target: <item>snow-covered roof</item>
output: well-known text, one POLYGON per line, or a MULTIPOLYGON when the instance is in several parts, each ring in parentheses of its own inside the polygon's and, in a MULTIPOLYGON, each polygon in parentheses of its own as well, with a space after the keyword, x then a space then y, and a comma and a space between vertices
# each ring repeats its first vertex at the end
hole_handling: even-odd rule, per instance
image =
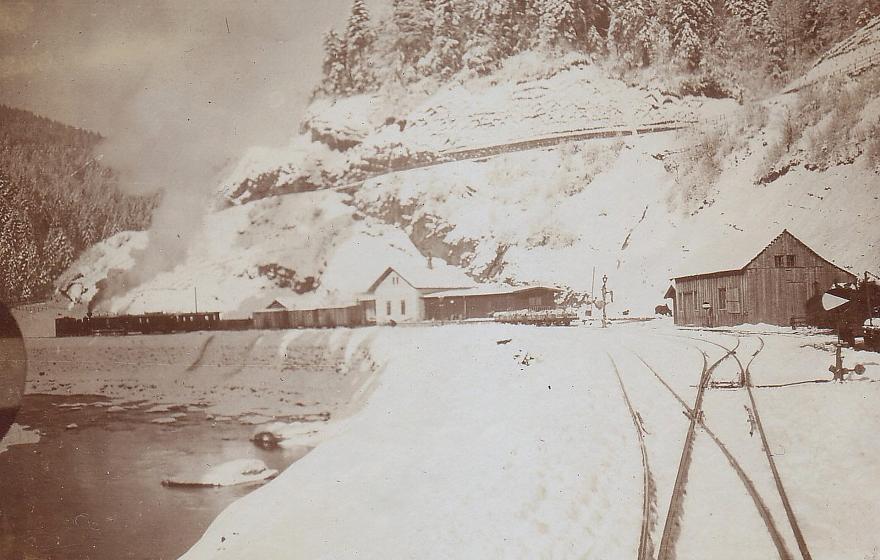
POLYGON ((292 297, 286 297, 282 296, 274 299, 265 309, 293 309, 295 304, 295 299, 292 297))
POLYGON ((705 239, 699 248, 678 267, 674 271, 673 279, 680 278, 741 271, 777 239, 787 233, 805 245, 820 258, 833 265, 842 268, 831 260, 817 253, 813 246, 809 242, 785 229, 775 236, 769 237, 767 232, 758 230, 725 235, 722 239, 705 239))
POLYGON ((288 310, 335 309, 354 306, 358 304, 352 299, 330 294, 309 293, 299 296, 282 296, 274 299, 272 303, 265 310, 283 309, 288 310))
POLYGON ((370 287, 366 292, 371 295, 377 287, 394 271, 415 289, 451 290, 475 287, 477 284, 459 268, 447 265, 441 264, 432 268, 407 265, 396 265, 392 267, 388 267, 370 287))
POLYGON ((428 298, 457 297, 474 296, 495 295, 519 293, 530 290, 539 289, 555 291, 560 291, 558 288, 541 285, 513 286, 502 284, 481 284, 476 287, 467 289, 450 290, 432 293, 423 297, 428 298))

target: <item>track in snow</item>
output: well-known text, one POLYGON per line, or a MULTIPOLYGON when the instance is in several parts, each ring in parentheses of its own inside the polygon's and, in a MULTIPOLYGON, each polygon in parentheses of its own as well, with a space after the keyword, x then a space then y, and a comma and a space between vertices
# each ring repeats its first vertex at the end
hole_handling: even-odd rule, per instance
MULTIPOLYGON (((754 484, 738 461, 715 433, 704 423, 700 422, 700 427, 710 438, 716 446, 722 453, 745 487, 769 533, 781 560, 788 560, 792 558, 766 504, 754 484)), ((659 373, 659 372, 638 354, 634 354, 664 387, 678 402, 689 416, 693 416, 692 410, 684 400, 659 373)))
MULTIPOLYGON (((749 368, 759 353, 764 350, 765 344, 763 338, 757 335, 759 346, 751 356, 748 363, 744 366, 735 352, 739 347, 742 339, 739 335, 732 334, 726 336, 733 336, 736 340, 736 344, 733 349, 719 343, 706 339, 688 336, 684 337, 692 340, 711 344, 727 352, 726 356, 733 356, 741 372, 742 384, 746 389, 755 420, 755 424, 762 443, 762 449, 768 462, 775 485, 783 505, 790 526, 798 546, 799 551, 803 560, 812 560, 809 549, 786 491, 774 459, 753 393, 749 368)), ((657 560, 663 560, 662 556, 657 560)))
POLYGON ((674 548, 680 532, 680 525, 685 488, 690 468, 697 425, 702 423, 702 405, 706 388, 712 373, 724 360, 735 353, 736 347, 707 367, 708 357, 703 351, 704 359, 704 365, 701 374, 694 406, 691 408, 689 428, 684 444, 665 522, 658 555, 658 560, 668 560, 674 558, 674 548))
POLYGON ((517 141, 474 148, 468 148, 435 153, 440 159, 407 166, 392 168, 349 184, 327 186, 303 192, 311 192, 330 189, 342 192, 352 193, 361 188, 366 181, 382 176, 400 172, 446 164, 459 161, 473 161, 508 153, 541 149, 569 143, 662 133, 678 130, 692 126, 692 122, 669 121, 626 127, 605 128, 581 132, 557 134, 535 139, 517 141))
POLYGON ((653 560, 653 544, 651 540, 650 532, 654 523, 653 506, 656 494, 654 481, 650 469, 644 437, 644 429, 641 418, 633 406, 628 394, 616 363, 610 353, 607 353, 608 357, 616 376, 628 410, 637 433, 640 448, 643 473, 643 504, 640 535, 637 560, 653 560))

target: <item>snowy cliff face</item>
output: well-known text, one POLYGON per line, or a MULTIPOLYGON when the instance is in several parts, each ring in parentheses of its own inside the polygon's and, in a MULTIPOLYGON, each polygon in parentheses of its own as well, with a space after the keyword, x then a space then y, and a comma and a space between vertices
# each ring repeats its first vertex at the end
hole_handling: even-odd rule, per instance
POLYGON ((461 267, 478 280, 550 283, 589 293, 606 273, 615 295, 614 312, 648 313, 660 302, 671 277, 733 247, 754 246, 756 253, 786 227, 821 255, 855 272, 880 269, 880 217, 878 122, 877 71, 868 68, 844 82, 816 86, 752 103, 670 96, 655 88, 629 86, 604 74, 596 67, 573 64, 556 71, 516 79, 516 68, 467 82, 386 99, 374 94, 314 102, 302 133, 284 150, 251 150, 218 190, 225 207, 210 214, 184 262, 108 303, 109 311, 189 308, 195 286, 205 308, 248 311, 280 295, 311 292, 346 297, 362 292, 380 272, 398 258, 423 265, 427 254, 461 267))

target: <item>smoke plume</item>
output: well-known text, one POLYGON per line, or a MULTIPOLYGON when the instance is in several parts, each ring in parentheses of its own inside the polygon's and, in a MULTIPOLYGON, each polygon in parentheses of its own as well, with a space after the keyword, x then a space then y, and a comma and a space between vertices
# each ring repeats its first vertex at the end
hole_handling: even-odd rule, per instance
POLYGON ((299 127, 299 119, 320 73, 322 32, 343 25, 351 1, 248 3, 235 1, 181 2, 174 0, 139 3, 98 0, 94 2, 25 2, 0 5, 0 38, 6 51, 0 59, 0 102, 22 107, 59 120, 101 132, 105 137, 95 156, 119 173, 121 187, 132 194, 161 193, 161 203, 153 217, 148 246, 139 256, 132 272, 108 281, 108 294, 128 290, 180 262, 200 224, 222 174, 249 146, 282 146, 299 127))

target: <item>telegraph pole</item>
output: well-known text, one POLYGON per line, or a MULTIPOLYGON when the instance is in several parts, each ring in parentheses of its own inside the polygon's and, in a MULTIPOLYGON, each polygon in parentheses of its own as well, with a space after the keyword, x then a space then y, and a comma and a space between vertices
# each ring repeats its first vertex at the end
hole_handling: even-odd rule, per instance
POLYGON ((611 301, 613 301, 613 291, 609 291, 607 288, 607 283, 608 279, 607 275, 603 274, 602 281, 602 286, 601 290, 602 296, 602 328, 606 328, 608 326, 607 311, 608 295, 612 296, 611 297, 611 301))

